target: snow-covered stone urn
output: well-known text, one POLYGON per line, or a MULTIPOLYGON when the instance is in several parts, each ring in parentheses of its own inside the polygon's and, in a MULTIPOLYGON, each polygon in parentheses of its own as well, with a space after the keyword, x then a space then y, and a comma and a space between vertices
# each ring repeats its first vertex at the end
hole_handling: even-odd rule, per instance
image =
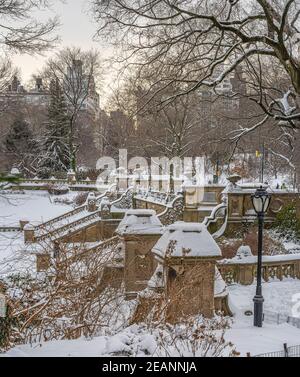
POLYGON ((106 196, 102 198, 100 205, 101 218, 103 219, 107 219, 111 218, 111 203, 108 197, 106 196))
POLYGON ((14 177, 20 177, 21 175, 21 173, 19 169, 15 167, 14 166, 11 170, 10 175, 14 177))
MULTIPOLYGON (((156 270, 159 272, 163 270, 163 277, 165 284, 165 293, 168 300, 168 316, 170 321, 175 321, 181 317, 187 315, 191 315, 202 314, 207 317, 213 317, 215 308, 214 303, 216 261, 221 258, 221 250, 211 235, 203 224, 197 223, 192 223, 178 222, 169 226, 159 240, 154 246, 152 250, 158 263, 163 267, 156 270)), ((161 285, 161 278, 155 280, 161 285)), ((150 283, 153 285, 153 276, 150 283)))
POLYGON ((88 212, 93 212, 97 211, 98 207, 97 209, 97 203, 96 196, 94 192, 90 192, 92 193, 89 193, 87 200, 87 208, 88 212))
POLYGON ((164 228, 154 210, 137 210, 131 210, 127 211, 125 216, 115 233, 123 239, 125 246, 125 260, 124 275, 126 294, 128 298, 136 297, 137 293, 145 289, 149 280, 153 274, 157 266, 151 251, 153 247, 161 236, 164 228))

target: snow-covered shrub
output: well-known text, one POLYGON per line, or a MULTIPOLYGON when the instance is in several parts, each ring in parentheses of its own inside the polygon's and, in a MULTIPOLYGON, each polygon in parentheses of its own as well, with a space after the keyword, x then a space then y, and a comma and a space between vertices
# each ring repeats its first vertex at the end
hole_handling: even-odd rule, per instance
POLYGON ((94 169, 85 169, 87 170, 78 169, 76 173, 76 177, 78 181, 85 181, 87 178, 92 181, 96 181, 100 173, 100 170, 94 169))
POLYGON ((294 203, 291 203, 287 205, 277 214, 276 219, 274 224, 274 228, 280 237, 288 241, 300 241, 300 219, 297 215, 296 207, 294 203))
POLYGON ((109 329, 111 333, 115 327, 126 326, 130 311, 123 292, 120 277, 115 274, 113 269, 109 274, 105 273, 105 269, 111 257, 114 253, 114 244, 100 251, 86 252, 83 246, 78 245, 71 248, 63 244, 58 244, 54 253, 53 247, 49 245, 45 250, 51 257, 49 270, 29 276, 13 276, 6 279, 6 293, 9 298, 12 312, 11 317, 16 324, 10 331, 8 337, 8 344, 11 346, 36 343, 53 340, 74 339, 84 336, 88 338, 103 334, 109 329))
POLYGON ((54 184, 50 184, 45 186, 46 190, 48 191, 50 195, 64 195, 68 193, 69 191, 69 187, 66 185, 54 184))
POLYGON ((85 204, 87 200, 89 193, 90 192, 82 192, 78 193, 74 199, 74 202, 75 206, 81 206, 85 204))
POLYGON ((207 319, 200 316, 198 317, 188 317, 179 323, 173 325, 169 324, 163 324, 156 327, 154 331, 157 335, 157 340, 158 348, 156 352, 157 356, 170 357, 209 357, 232 356, 238 355, 232 343, 226 342, 224 336, 226 331, 230 326, 230 319, 217 316, 211 319, 207 319))
MULTIPOLYGON (((253 254, 253 255, 257 255, 257 227, 252 227, 243 237, 239 238, 234 238, 230 239, 226 238, 220 239, 218 242, 222 252, 222 256, 226 259, 230 259, 235 257, 239 248, 243 246, 251 247, 250 248, 253 254)), ((273 233, 266 230, 264 233, 264 255, 272 255, 283 254, 285 251, 281 241, 276 237, 274 237, 273 233)))

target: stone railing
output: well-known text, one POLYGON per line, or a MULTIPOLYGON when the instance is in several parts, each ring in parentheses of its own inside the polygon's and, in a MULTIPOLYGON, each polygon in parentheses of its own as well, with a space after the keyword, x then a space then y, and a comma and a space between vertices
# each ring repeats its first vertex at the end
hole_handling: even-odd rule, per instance
POLYGON ((99 242, 98 244, 90 248, 86 248, 81 251, 76 253, 66 260, 68 263, 72 263, 78 260, 86 257, 90 257, 92 255, 98 255, 102 258, 101 260, 107 262, 113 260, 113 258, 117 256, 117 246, 120 244, 121 240, 118 235, 113 237, 107 240, 99 242))
MULTIPOLYGON (((254 281, 256 277, 257 267, 256 262, 258 257, 246 257, 248 258, 225 260, 218 262, 218 267, 223 278, 227 284, 239 283, 243 285, 251 285, 254 281)), ((262 274, 264 281, 268 281, 274 278, 281 280, 284 278, 295 278, 300 279, 300 255, 281 255, 279 256, 267 256, 263 257, 263 263, 262 274)))
POLYGON ((52 219, 39 225, 35 227, 35 231, 38 233, 40 231, 49 229, 55 224, 63 220, 70 218, 75 215, 82 212, 86 209, 86 205, 84 205, 79 207, 78 207, 62 215, 52 219))
POLYGON ((118 199, 112 202, 111 205, 113 207, 122 210, 131 209, 133 206, 133 201, 134 191, 132 187, 131 187, 118 199))
POLYGON ((138 189, 135 194, 135 198, 141 200, 146 200, 155 203, 157 203, 165 205, 172 202, 176 197, 176 194, 164 192, 156 191, 150 190, 152 191, 142 189, 138 189))
POLYGON ((120 237, 119 236, 115 236, 105 241, 101 241, 99 244, 92 247, 88 249, 86 249, 85 253, 96 253, 103 252, 109 249, 111 250, 115 248, 121 241, 120 237))
POLYGON ((175 223, 177 221, 182 221, 183 219, 184 205, 184 197, 181 195, 177 196, 170 205, 168 205, 164 212, 158 215, 159 218, 162 224, 167 226, 168 225, 175 223))
MULTIPOLYGON (((40 179, 36 178, 30 179, 23 178, 19 179, 16 185, 22 186, 23 184, 26 185, 49 185, 53 184, 62 185, 60 184, 68 185, 70 184, 68 180, 66 179, 55 179, 57 178, 49 179, 40 179)), ((84 185, 89 186, 96 185, 96 181, 88 180, 80 180, 78 181, 74 181, 74 184, 84 185)))
POLYGON ((62 237, 66 235, 69 235, 73 234, 78 231, 81 227, 86 226, 93 222, 97 220, 100 220, 100 211, 91 214, 87 216, 85 216, 71 223, 65 225, 57 229, 53 230, 49 229, 46 233, 40 236, 38 236, 34 238, 35 242, 41 242, 52 238, 57 239, 62 237))
POLYGON ((210 216, 206 217, 203 222, 204 226, 205 225, 208 229, 210 225, 215 224, 221 219, 223 220, 222 223, 221 227, 217 230, 216 229, 212 235, 215 239, 220 238, 225 233, 227 225, 228 218, 228 214, 227 201, 225 197, 223 201, 223 202, 215 207, 212 212, 210 216))
MULTIPOLYGON (((37 233, 44 230, 46 231, 50 230, 53 225, 70 218, 78 214, 87 210, 87 205, 85 204, 72 210, 62 215, 52 219, 39 225, 35 227, 35 232, 37 233)), ((104 197, 108 195, 111 191, 112 187, 104 193, 95 199, 98 205, 104 197)), ((72 224, 71 222, 68 226, 72 224)))

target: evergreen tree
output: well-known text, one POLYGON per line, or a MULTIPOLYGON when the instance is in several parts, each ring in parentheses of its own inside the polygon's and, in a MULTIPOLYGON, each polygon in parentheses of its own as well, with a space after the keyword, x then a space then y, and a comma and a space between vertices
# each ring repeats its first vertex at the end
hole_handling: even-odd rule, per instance
POLYGON ((69 121, 67 113, 67 108, 63 92, 58 80, 51 82, 50 91, 50 96, 51 94, 50 103, 48 109, 48 119, 46 123, 46 131, 42 143, 42 160, 40 164, 40 174, 45 176, 55 172, 67 171, 70 167, 70 153, 68 139, 69 141, 69 121))
POLYGON ((36 158, 37 145, 29 126, 28 122, 26 122, 20 113, 13 123, 8 133, 4 142, 6 151, 10 157, 12 165, 16 165, 19 169, 30 173, 34 172, 34 162, 36 158))

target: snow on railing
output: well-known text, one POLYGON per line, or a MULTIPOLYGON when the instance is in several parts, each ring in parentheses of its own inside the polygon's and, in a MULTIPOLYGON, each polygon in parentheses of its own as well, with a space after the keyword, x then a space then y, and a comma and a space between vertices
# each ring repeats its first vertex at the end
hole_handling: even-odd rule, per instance
POLYGON ((131 209, 133 205, 133 198, 134 192, 133 187, 131 187, 127 189, 127 190, 120 198, 116 200, 111 203, 111 207, 114 207, 118 209, 131 209))
POLYGON ((35 242, 40 242, 50 238, 53 237, 56 239, 60 238, 66 235, 70 235, 77 231, 82 227, 89 225, 95 221, 99 220, 100 218, 100 211, 98 211, 93 213, 79 219, 71 223, 65 225, 57 229, 53 230, 49 230, 46 234, 39 236, 35 237, 35 242))
MULTIPOLYGON (((66 213, 60 216, 54 218, 35 227, 35 231, 38 232, 42 230, 47 231, 51 230, 49 228, 55 224, 60 222, 61 221, 72 217, 73 216, 85 211, 87 208, 87 203, 85 203, 85 204, 66 213)), ((98 197, 96 199, 97 204, 99 204, 103 198, 109 194, 115 185, 111 185, 110 188, 98 197)))
POLYGON ((169 225, 174 223, 177 221, 181 221, 183 217, 184 205, 184 198, 182 195, 178 195, 173 201, 170 205, 168 205, 164 212, 158 215, 158 217, 163 225, 169 225))
POLYGON ((225 232, 227 227, 228 219, 228 205, 226 200, 223 201, 223 202, 215 207, 211 213, 210 216, 208 216, 204 219, 203 224, 208 228, 210 224, 216 223, 220 218, 224 218, 224 221, 220 229, 219 229, 213 234, 212 235, 214 239, 220 238, 225 232))
MULTIPOLYGON (((257 257, 253 256, 254 257, 247 257, 239 259, 237 258, 223 260, 218 262, 218 268, 223 278, 227 284, 231 284, 238 283, 246 285, 250 285, 253 283, 256 276, 257 266, 257 257)), ((279 255, 275 256, 264 256, 263 260, 262 275, 265 282, 275 278, 282 280, 285 278, 294 278, 300 279, 300 255, 279 255)))

